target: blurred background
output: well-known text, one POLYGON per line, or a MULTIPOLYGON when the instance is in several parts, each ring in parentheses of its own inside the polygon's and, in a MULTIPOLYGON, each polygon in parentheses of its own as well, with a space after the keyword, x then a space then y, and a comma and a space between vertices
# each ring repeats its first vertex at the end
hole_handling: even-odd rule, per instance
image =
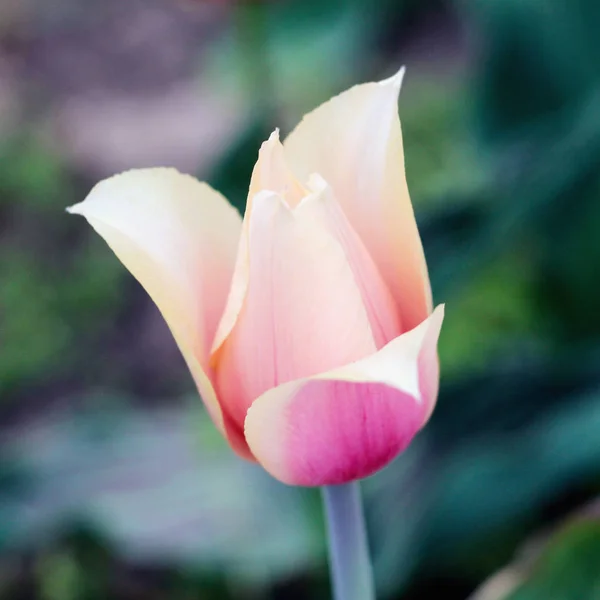
POLYGON ((318 492, 286 488, 234 457, 204 415, 185 365, 154 305, 84 221, 66 215, 63 208, 84 198, 96 180, 130 167, 172 165, 209 181, 242 210, 249 176, 260 144, 277 125, 286 133, 306 111, 354 83, 389 77, 404 63, 408 68, 400 103, 408 177, 429 264, 436 301, 448 306, 440 347, 443 374, 439 403, 431 423, 398 461, 364 484, 370 540, 381 599, 596 600, 600 597, 600 452, 600 6, 597 0, 206 0, 0 0, 0 598, 47 600, 329 599, 324 532, 318 492))

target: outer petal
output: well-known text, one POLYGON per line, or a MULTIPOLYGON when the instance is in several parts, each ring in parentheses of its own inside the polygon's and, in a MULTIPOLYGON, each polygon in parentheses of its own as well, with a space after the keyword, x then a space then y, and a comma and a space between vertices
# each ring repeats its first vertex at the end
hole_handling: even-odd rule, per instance
POLYGON ((301 180, 318 171, 331 186, 352 226, 359 235, 378 266, 397 302, 405 330, 415 327, 431 312, 431 293, 424 256, 405 179, 402 138, 397 109, 398 95, 404 71, 386 81, 356 86, 327 102, 305 117, 284 142, 286 156, 292 168, 301 180))
POLYGON ((263 192, 254 198, 254 205, 249 224, 249 284, 242 309, 232 331, 218 352, 213 356, 219 397, 242 427, 248 408, 255 399, 268 389, 288 381, 316 374, 364 357, 376 350, 363 301, 343 249, 317 222, 297 217, 278 194, 263 192))
POLYGON ((165 318, 180 348, 210 413, 220 430, 225 431, 226 423, 208 376, 208 355, 224 307, 231 280, 235 256, 241 228, 241 218, 222 196, 207 185, 174 170, 161 168, 130 171, 103 181, 95 186, 85 201, 70 208, 69 212, 83 215, 108 244, 123 263, 145 288, 165 318))
POLYGON ((245 427, 246 440, 255 457, 267 471, 284 483, 307 486, 339 484, 370 475, 383 467, 404 450, 431 414, 437 393, 439 370, 436 347, 443 317, 443 306, 439 306, 430 317, 416 328, 394 340, 377 353, 347 366, 310 378, 291 382, 268 391, 254 402, 247 415, 245 427))
POLYGON ((248 230, 253 208, 253 199, 259 192, 268 190, 279 194, 290 208, 296 205, 309 193, 294 177, 285 160, 283 149, 279 139, 279 130, 276 129, 260 148, 257 162, 254 167, 250 183, 243 226, 230 293, 213 344, 213 351, 216 351, 231 332, 239 315, 247 292, 249 276, 249 263, 248 230))

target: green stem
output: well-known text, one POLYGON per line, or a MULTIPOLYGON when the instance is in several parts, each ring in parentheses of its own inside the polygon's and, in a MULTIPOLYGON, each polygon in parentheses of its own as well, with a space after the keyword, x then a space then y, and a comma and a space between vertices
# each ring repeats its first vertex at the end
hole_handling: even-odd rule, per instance
POLYGON ((326 516, 329 544, 329 556, 334 600, 375 600, 375 593, 360 492, 358 481, 349 484, 323 487, 322 492, 326 516))

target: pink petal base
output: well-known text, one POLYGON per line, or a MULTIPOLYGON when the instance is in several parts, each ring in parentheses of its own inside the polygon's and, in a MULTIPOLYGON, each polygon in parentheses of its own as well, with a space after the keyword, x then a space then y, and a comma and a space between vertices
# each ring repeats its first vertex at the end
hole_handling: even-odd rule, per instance
POLYGON ((280 423, 284 428, 285 440, 281 447, 284 454, 273 475, 286 483, 305 486, 335 485, 369 476, 385 466, 407 447, 424 422, 425 407, 409 395, 399 390, 380 383, 366 383, 343 381, 313 380, 305 383, 285 407, 280 423))

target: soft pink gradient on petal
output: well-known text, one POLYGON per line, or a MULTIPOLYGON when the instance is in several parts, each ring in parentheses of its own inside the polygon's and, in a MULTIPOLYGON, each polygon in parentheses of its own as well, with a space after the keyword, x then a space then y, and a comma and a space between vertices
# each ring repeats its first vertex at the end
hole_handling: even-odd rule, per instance
POLYGON ((296 217, 312 220, 323 225, 340 244, 344 250, 363 299, 377 348, 381 347, 402 333, 400 318, 394 300, 377 267, 361 240, 352 228, 334 196, 331 189, 320 176, 316 175, 311 178, 310 184, 314 193, 304 198, 295 210, 296 217))
MULTIPOLYGON (((95 186, 85 201, 70 208, 70 212, 83 215, 142 285, 157 305, 171 330, 213 419, 220 430, 225 432, 227 424, 210 381, 209 352, 228 294, 241 227, 241 217, 222 196, 207 185, 174 170, 161 168, 133 170, 103 181, 95 186)), ((237 438, 243 438, 238 427, 237 438)))
POLYGON ((414 329, 400 336, 376 353, 354 363, 311 378, 292 382, 267 391, 253 403, 246 418, 245 435, 251 451, 262 466, 276 478, 287 484, 310 486, 340 484, 367 476, 382 468, 403 451, 430 416, 437 395, 438 363, 436 348, 443 317, 443 306, 439 306, 429 318, 414 329))
POLYGON ((249 224, 249 283, 243 306, 231 333, 213 358, 219 397, 237 423, 243 426, 247 411, 254 400, 267 390, 288 381, 313 375, 348 363, 373 353, 376 349, 364 305, 346 256, 338 242, 315 221, 298 218, 278 194, 263 192, 255 197, 249 224))
POLYGON ((248 230, 253 208, 253 198, 260 192, 265 190, 274 192, 280 195, 288 206, 292 207, 298 204, 308 192, 294 177, 285 160, 282 144, 279 139, 279 130, 276 129, 267 140, 261 145, 258 158, 252 173, 240 242, 236 259, 233 278, 225 309, 220 322, 213 344, 212 352, 216 352, 230 333, 233 328, 241 310, 248 287, 249 273, 249 261, 248 230))
POLYGON ((330 100, 306 116, 284 142, 285 155, 293 170, 302 181, 317 171, 329 184, 352 226, 373 258, 395 298, 405 331, 413 328, 429 315, 432 307, 430 286, 421 242, 417 228, 405 178, 402 137, 398 113, 398 97, 403 74, 403 70, 394 77, 381 82, 358 85, 330 100))

